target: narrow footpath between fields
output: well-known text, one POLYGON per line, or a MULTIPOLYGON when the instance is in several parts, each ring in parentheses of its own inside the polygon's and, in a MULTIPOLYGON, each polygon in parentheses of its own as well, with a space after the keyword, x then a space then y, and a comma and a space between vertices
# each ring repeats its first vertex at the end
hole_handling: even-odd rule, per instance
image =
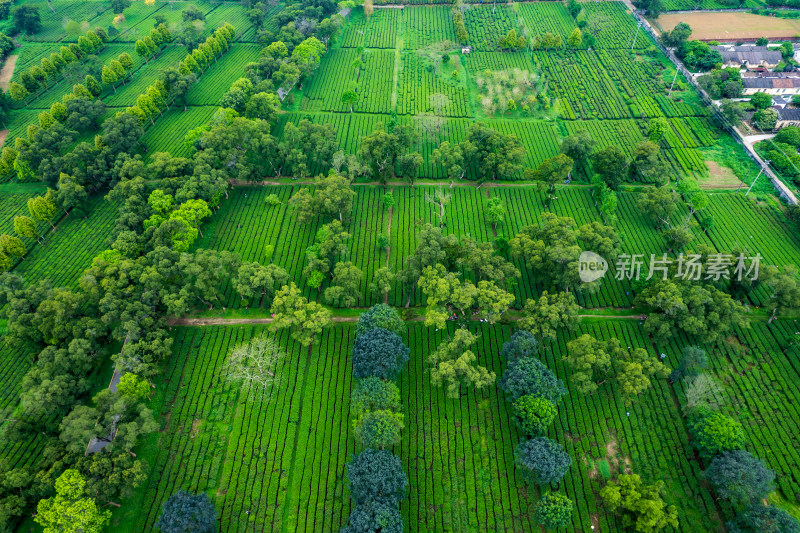
MULTIPOLYGON (((273 319, 265 316, 257 317, 234 317, 215 316, 211 317, 177 317, 167 320, 170 326, 205 326, 228 325, 265 324, 271 324, 273 319)), ((642 320, 643 314, 609 314, 609 309, 602 312, 593 313, 588 310, 583 310, 589 313, 576 315, 581 319, 592 318, 634 320, 642 320)), ((332 321, 339 323, 356 323, 360 317, 351 312, 333 311, 332 321)), ((517 313, 512 312, 506 320, 516 321, 523 317, 517 313)), ((426 320, 424 316, 420 315, 405 320, 409 322, 417 322, 426 320)))

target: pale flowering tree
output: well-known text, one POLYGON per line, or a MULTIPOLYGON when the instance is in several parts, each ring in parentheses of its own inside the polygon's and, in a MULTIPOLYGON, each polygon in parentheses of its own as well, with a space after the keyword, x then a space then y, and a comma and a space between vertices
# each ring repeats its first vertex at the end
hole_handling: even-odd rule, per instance
POLYGON ((266 334, 262 334, 246 342, 239 345, 234 348, 224 365, 223 371, 226 379, 235 383, 251 385, 256 391, 265 389, 276 381, 278 368, 287 355, 277 342, 266 334))

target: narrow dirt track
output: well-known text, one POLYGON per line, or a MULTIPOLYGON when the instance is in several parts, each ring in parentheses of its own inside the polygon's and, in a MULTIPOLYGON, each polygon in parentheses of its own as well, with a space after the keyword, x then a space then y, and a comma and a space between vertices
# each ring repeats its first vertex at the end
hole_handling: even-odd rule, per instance
MULTIPOLYGON (((196 318, 180 317, 167 320, 170 326, 210 326, 271 324, 274 320, 270 318, 196 318)), ((640 320, 642 315, 631 315, 611 316, 603 315, 581 314, 577 318, 600 318, 609 319, 640 320)), ((358 316, 334 316, 331 321, 339 323, 353 323, 358 321, 358 316)), ((424 316, 419 316, 406 321, 424 321, 424 316)), ((510 320, 514 321, 519 320, 519 317, 511 317, 510 320)))
POLYGON ((18 56, 19 55, 9 55, 0 71, 0 87, 3 91, 7 91, 10 84, 10 81, 13 75, 15 66, 18 56))

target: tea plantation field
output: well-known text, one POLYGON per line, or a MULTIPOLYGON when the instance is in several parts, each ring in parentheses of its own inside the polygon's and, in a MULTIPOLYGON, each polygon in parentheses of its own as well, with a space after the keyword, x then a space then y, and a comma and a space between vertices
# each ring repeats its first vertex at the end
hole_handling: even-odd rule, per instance
MULTIPOLYGON (((0 531, 365 533, 628 532, 722 533, 746 530, 747 513, 777 516, 785 525, 758 533, 796 533, 800 526, 800 392, 800 210, 779 197, 758 169, 622 2, 387 2, 163 0, 21 0, 0 6, 0 49, 8 42, 16 61, 0 120, 5 131, 0 165, 0 531), (678 280, 687 257, 707 262, 741 254, 760 257, 761 279, 735 282, 725 276, 678 280), (648 502, 628 510, 631 498, 613 498, 629 481, 648 502), (673 262, 662 281, 647 266, 655 258, 673 262), (641 278, 626 275, 623 259, 642 258, 641 278), (596 284, 583 275, 606 260, 607 272, 596 284), (746 481, 719 480, 727 467, 746 481), (192 506, 202 511, 180 526, 192 506)), ((698 8, 682 0, 668 0, 664 11, 698 8)), ((728 8, 716 0, 702 0, 700 8, 728 8)))

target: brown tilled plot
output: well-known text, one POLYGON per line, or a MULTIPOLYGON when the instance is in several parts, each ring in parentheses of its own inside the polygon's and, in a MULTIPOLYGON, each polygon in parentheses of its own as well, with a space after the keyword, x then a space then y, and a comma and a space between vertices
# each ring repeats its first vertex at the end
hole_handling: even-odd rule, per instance
POLYGON ((668 31, 675 27, 680 22, 687 22, 693 30, 691 38, 702 40, 717 40, 756 39, 764 36, 771 39, 790 38, 800 35, 800 20, 763 16, 740 12, 720 13, 714 13, 683 13, 663 14, 656 21, 663 30, 668 31))

